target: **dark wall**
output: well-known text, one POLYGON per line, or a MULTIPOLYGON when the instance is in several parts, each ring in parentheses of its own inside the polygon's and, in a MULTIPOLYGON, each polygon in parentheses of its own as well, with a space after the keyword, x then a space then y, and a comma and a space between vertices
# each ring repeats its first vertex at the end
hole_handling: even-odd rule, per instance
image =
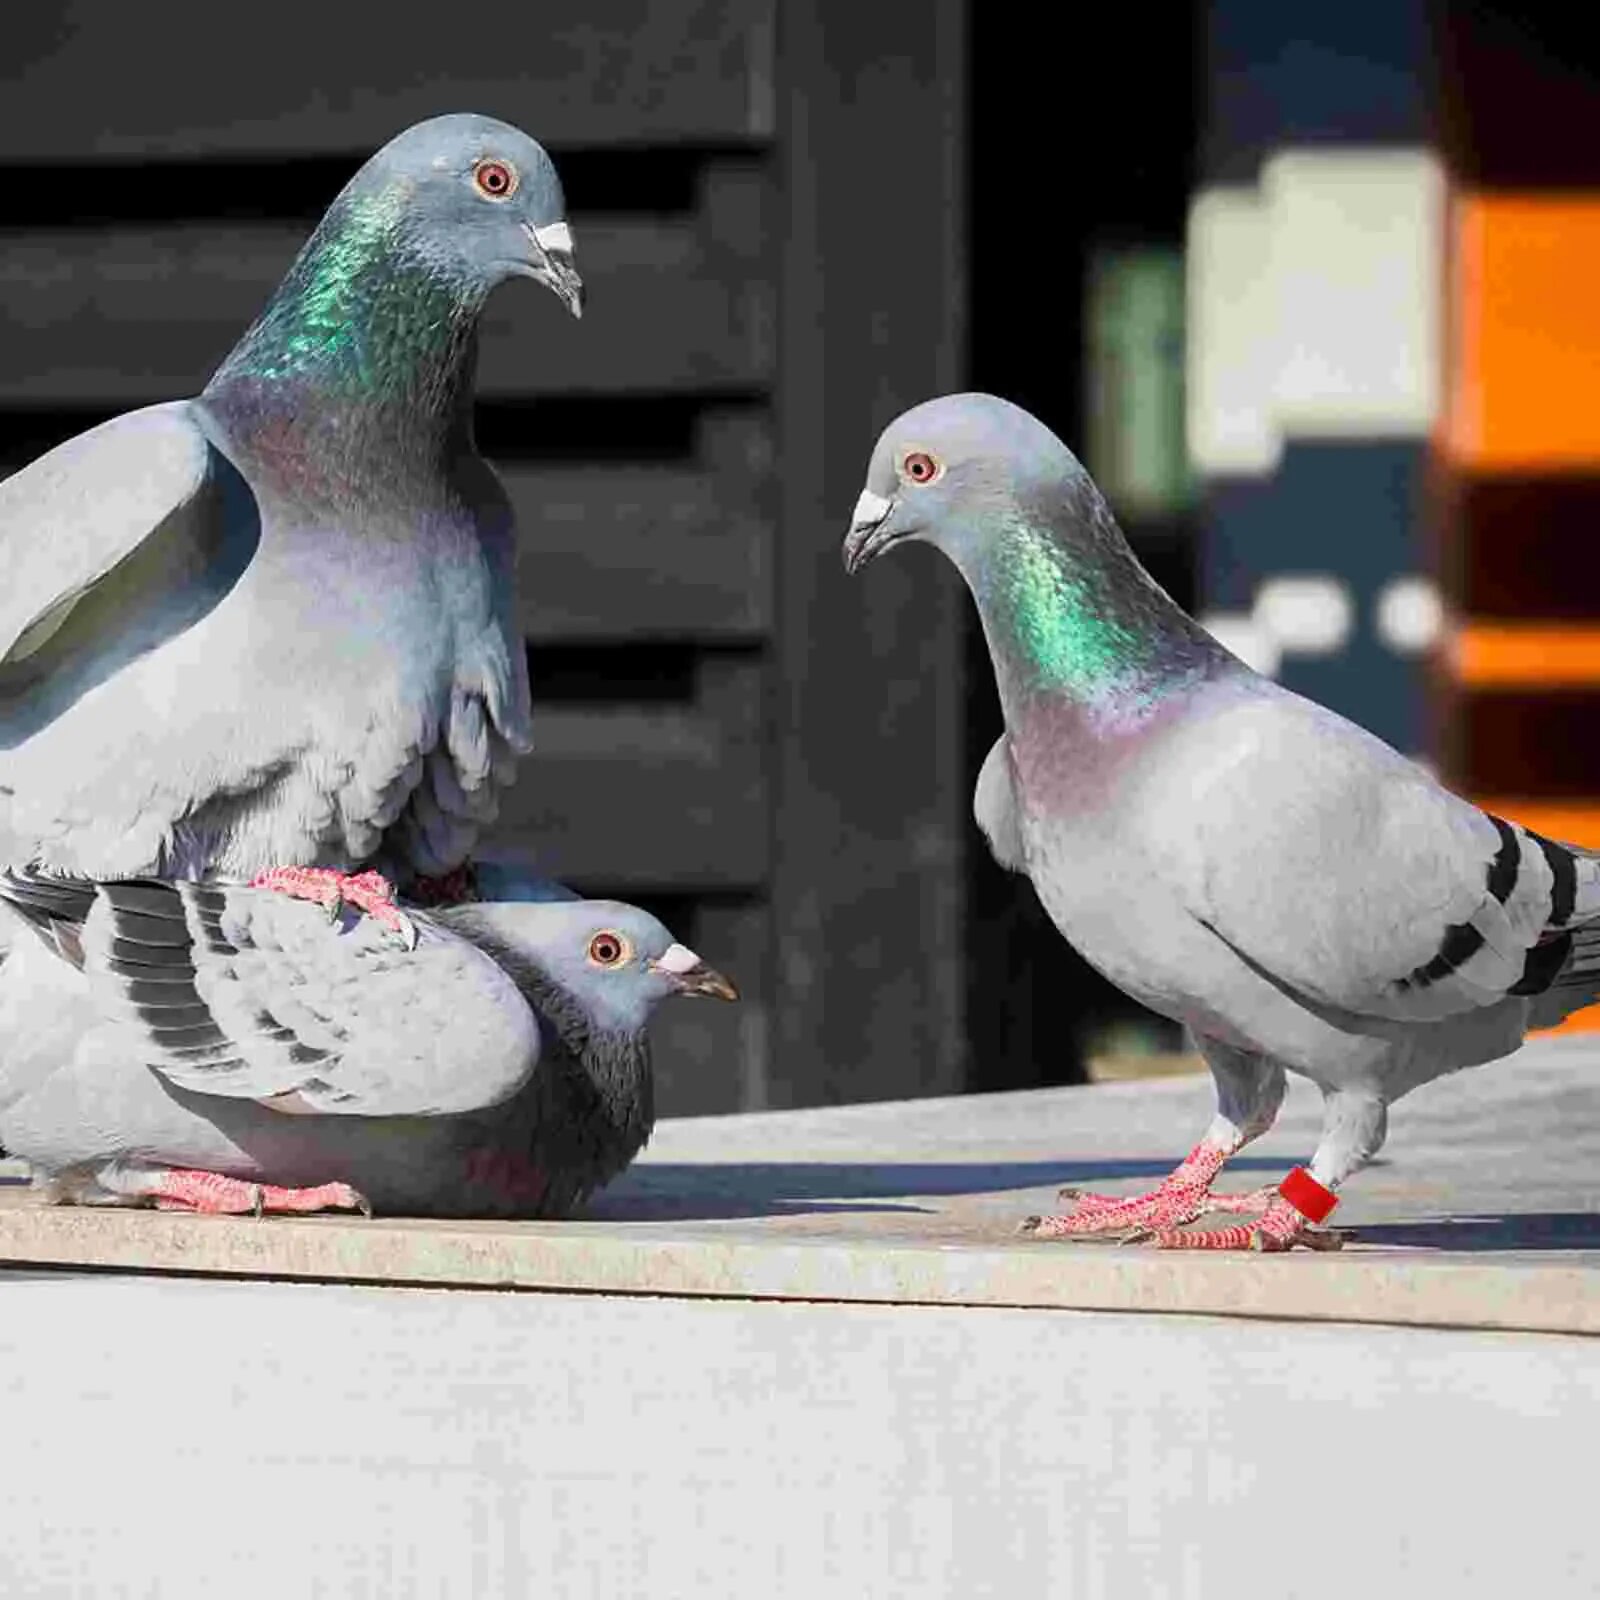
MULTIPOLYGON (((972 387, 1003 395, 1035 412, 1080 454, 1085 433, 1084 292, 1090 253, 1097 243, 1179 244, 1183 238, 1195 139, 1196 29, 1189 5, 973 7, 970 163, 972 387)), ((1166 1043, 1178 1036, 1105 982, 1059 939, 1025 880, 999 870, 979 843, 972 852, 968 984, 973 1087, 993 1089, 1082 1080, 1084 1049, 1097 1031, 1120 1018, 1138 1022, 1166 1043)), ((1153 524, 1123 520, 1140 556, 1180 603, 1193 600, 1192 530, 1182 517, 1153 524)), ((982 636, 969 615, 969 788, 1002 724, 982 636)))
POLYGON ((961 619, 951 575, 905 565, 847 584, 837 552, 875 435, 904 406, 962 382, 966 0, 929 0, 908 32, 896 10, 834 0, 553 0, 441 24, 431 10, 281 0, 248 39, 205 0, 26 6, 9 19, 0 65, 0 474, 108 414, 196 391, 267 297, 309 228, 361 159, 408 123, 447 111, 478 110, 518 123, 546 143, 562 173, 590 306, 581 325, 521 284, 492 301, 483 335, 478 435, 517 503, 522 545, 520 596, 536 699, 536 749, 503 808, 496 837, 584 891, 643 901, 740 984, 740 1007, 671 1007, 657 1028, 662 1107, 684 1113, 960 1090, 968 1054, 962 1003, 961 619))

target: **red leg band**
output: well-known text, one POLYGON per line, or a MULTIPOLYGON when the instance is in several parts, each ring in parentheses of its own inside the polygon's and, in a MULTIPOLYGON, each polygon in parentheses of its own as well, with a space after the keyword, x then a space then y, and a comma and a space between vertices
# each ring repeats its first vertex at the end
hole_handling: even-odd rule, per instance
POLYGON ((1278 1188, 1278 1194, 1303 1217, 1311 1223, 1321 1223, 1338 1204, 1337 1196, 1313 1177, 1306 1168, 1295 1168, 1287 1175, 1278 1188))

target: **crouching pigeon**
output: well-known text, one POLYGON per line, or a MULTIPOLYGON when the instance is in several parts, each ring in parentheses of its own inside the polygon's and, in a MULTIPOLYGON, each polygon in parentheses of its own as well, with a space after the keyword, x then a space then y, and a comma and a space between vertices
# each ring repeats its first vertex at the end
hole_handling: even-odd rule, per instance
POLYGON ((129 412, 65 442, 0 485, 0 865, 14 868, 12 902, 44 930, 81 920, 97 879, 133 876, 266 878, 292 893, 363 906, 409 938, 384 876, 341 877, 342 869, 369 862, 403 884, 459 865, 530 740, 529 686, 513 588, 514 531, 507 497, 473 444, 472 409, 478 318, 490 291, 512 276, 532 277, 577 313, 582 304, 560 183, 545 150, 513 126, 460 114, 415 125, 379 151, 339 194, 274 295, 198 397, 129 412))
POLYGON ((843 550, 850 571, 907 539, 932 543, 954 563, 977 602, 1006 723, 978 778, 974 812, 999 861, 1028 876, 1062 935, 1130 996, 1191 1029, 1217 1083, 1218 1113, 1198 1146, 1154 1192, 1131 1200, 1078 1194, 1068 1213, 1030 1222, 1043 1237, 1115 1233, 1182 1248, 1335 1247, 1340 1236, 1312 1228, 1333 1210, 1337 1189, 1383 1145, 1388 1105, 1433 1077, 1512 1053, 1530 1028, 1553 1024, 1600 992, 1600 856, 1480 811, 1365 731, 1252 672, 1178 608, 1139 565, 1092 481, 1066 447, 1033 416, 995 397, 958 394, 905 412, 879 439, 843 550), (1309 1170, 1295 1169, 1277 1189, 1226 1198, 1210 1191, 1223 1162, 1274 1122, 1289 1069, 1310 1078, 1324 1092, 1325 1124, 1309 1170), (1245 1212, 1253 1221, 1197 1234, 1180 1227, 1207 1211, 1245 1212))
POLYGON ((260 888, 133 879, 99 884, 76 938, 81 970, 38 939, 21 937, 0 972, 0 1145, 30 1162, 49 1196, 60 1201, 220 1212, 352 1209, 455 1216, 561 1215, 622 1170, 647 1140, 654 1118, 647 1023, 658 1002, 674 994, 736 998, 733 986, 636 906, 580 899, 529 879, 509 882, 514 898, 407 911, 418 937, 409 949, 348 908, 332 923, 318 907, 260 888))

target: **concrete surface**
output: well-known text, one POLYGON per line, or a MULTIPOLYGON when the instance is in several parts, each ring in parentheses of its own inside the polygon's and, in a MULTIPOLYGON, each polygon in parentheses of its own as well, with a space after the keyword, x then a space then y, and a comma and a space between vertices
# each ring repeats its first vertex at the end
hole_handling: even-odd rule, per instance
MULTIPOLYGON (((0 1595, 274 1599, 303 1595, 595 1600, 975 1600, 1349 1600, 1349 1596, 1563 1599, 1600 1593, 1600 1546, 1589 1469, 1599 1412, 1600 1225, 1590 1184, 1600 1152, 1600 1053, 1576 1040, 1428 1088, 1398 1108, 1386 1163, 1356 1181, 1344 1212, 1362 1237, 1340 1256, 1209 1258, 1018 1240, 1011 1228, 1064 1182, 1147 1183, 1187 1148, 1208 1110, 1207 1085, 1190 1080, 664 1125, 645 1161, 578 1223, 515 1226, 314 1219, 254 1221, 38 1209, 13 1189, 0 1215, 0 1258, 62 1263, 0 1271, 0 1422, 8 1463, 0 1510, 0 1595), (72 1270, 73 1261, 281 1278, 356 1275, 372 1283, 280 1282, 72 1270)), ((1236 1175, 1251 1185, 1309 1152, 1316 1099, 1296 1090, 1283 1126, 1236 1175)))
MULTIPOLYGON (((1335 1219, 1357 1237, 1342 1254, 1247 1257, 1176 1255, 1116 1245, 1025 1240, 1013 1232, 1018 1218, 1049 1207, 1063 1182, 1133 1191, 1167 1170, 1188 1149, 1210 1113, 1210 1081, 1194 1079, 663 1123, 643 1160, 574 1223, 446 1224, 398 1219, 225 1219, 37 1207, 13 1188, 0 1212, 0 1260, 282 1277, 659 1294, 1144 1311, 1600 1333, 1600 1046, 1581 1038, 1543 1041, 1511 1060, 1430 1085, 1396 1107, 1381 1163, 1354 1180, 1335 1219)), ((1260 1185, 1309 1155, 1317 1127, 1318 1097, 1297 1079, 1279 1129, 1232 1164, 1234 1187, 1260 1185)))
POLYGON ((1592 1596, 1600 1584, 1592 1479, 1600 1342, 1570 1337, 1024 1310, 699 1301, 47 1274, 7 1279, 0 1328, 0 1405, 8 1467, 0 1509, 0 1593, 39 1600, 81 1596, 270 1600, 304 1596, 596 1600, 1395 1600, 1592 1596))

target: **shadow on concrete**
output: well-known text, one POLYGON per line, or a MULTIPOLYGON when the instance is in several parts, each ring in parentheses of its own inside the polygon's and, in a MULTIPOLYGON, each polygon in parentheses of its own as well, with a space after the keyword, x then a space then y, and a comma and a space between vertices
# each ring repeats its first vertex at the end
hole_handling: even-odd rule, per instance
POLYGON ((1592 1250, 1600 1247, 1600 1213, 1532 1213, 1466 1216, 1412 1223, 1351 1224, 1352 1241, 1360 1244, 1433 1249, 1444 1251, 1491 1251, 1592 1250))
MULTIPOLYGON (((918 1198, 1001 1193, 1067 1185, 1090 1186, 1128 1178, 1158 1180, 1171 1171, 1180 1157, 1155 1159, 1060 1162, 971 1163, 651 1163, 635 1166, 589 1203, 582 1215, 592 1220, 704 1220, 842 1212, 916 1212, 931 1209, 915 1203, 918 1198)), ((1292 1158, 1240 1156, 1229 1163, 1228 1172, 1266 1171, 1280 1173, 1295 1163, 1292 1158)))

